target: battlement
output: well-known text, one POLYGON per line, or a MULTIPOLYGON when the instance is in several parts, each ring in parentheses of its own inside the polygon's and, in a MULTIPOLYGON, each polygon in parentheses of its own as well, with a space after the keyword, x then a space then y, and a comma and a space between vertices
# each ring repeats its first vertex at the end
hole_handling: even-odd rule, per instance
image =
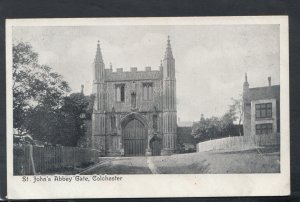
POLYGON ((151 68, 152 67, 149 66, 145 67, 145 70, 140 71, 136 68, 138 67, 131 67, 129 71, 124 71, 123 68, 116 68, 116 72, 111 69, 105 69, 105 80, 108 81, 117 81, 136 80, 154 80, 161 79, 162 77, 162 72, 159 70, 151 70, 151 68))
POLYGON ((123 72, 123 68, 117 68, 116 71, 119 72, 123 72))
POLYGON ((131 67, 130 70, 132 72, 137 72, 137 67, 131 67))
POLYGON ((128 71, 124 71, 124 69, 122 68, 116 68, 115 71, 112 69, 105 69, 105 72, 110 73, 129 73, 144 72, 154 72, 161 71, 161 69, 157 70, 152 70, 151 66, 148 66, 144 67, 144 70, 138 70, 138 68, 136 67, 130 67, 130 70, 128 71))

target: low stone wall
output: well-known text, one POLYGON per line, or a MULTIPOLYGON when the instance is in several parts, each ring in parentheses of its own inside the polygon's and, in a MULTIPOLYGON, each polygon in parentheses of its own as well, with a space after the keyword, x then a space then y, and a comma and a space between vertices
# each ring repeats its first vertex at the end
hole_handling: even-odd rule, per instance
POLYGON ((220 150, 242 150, 249 149, 255 147, 265 146, 278 145, 280 144, 280 137, 279 133, 275 134, 265 135, 243 136, 240 136, 230 137, 219 139, 202 142, 197 144, 197 152, 209 151, 220 150))

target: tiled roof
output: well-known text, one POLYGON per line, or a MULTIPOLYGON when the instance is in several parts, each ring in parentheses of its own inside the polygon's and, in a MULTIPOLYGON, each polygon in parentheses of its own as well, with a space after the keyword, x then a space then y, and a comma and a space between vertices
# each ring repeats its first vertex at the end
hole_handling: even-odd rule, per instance
POLYGON ((272 86, 263 87, 253 88, 249 88, 249 99, 252 100, 270 99, 274 98, 276 99, 280 99, 280 85, 274 85, 272 86))
POLYGON ((105 74, 106 81, 119 81, 138 80, 154 80, 161 79, 162 77, 162 75, 160 71, 155 70, 153 71, 145 71, 127 72, 112 72, 106 71, 105 74))

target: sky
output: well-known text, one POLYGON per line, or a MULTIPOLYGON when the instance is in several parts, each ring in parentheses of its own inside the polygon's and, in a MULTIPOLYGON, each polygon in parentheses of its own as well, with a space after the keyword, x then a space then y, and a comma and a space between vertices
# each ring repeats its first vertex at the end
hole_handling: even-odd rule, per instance
POLYGON ((177 96, 177 115, 181 121, 198 121, 202 113, 206 117, 223 115, 227 110, 232 98, 237 98, 241 95, 245 72, 247 74, 250 87, 268 86, 267 76, 272 76, 272 85, 279 84, 280 78, 279 69, 280 65, 279 56, 279 25, 191 25, 165 26, 153 25, 149 26, 47 26, 25 27, 18 26, 13 28, 13 39, 14 43, 21 41, 30 43, 39 55, 39 63, 50 66, 54 71, 62 75, 69 84, 73 92, 80 92, 81 84, 85 86, 85 94, 92 93, 93 63, 96 52, 97 41, 99 40, 105 65, 108 69, 111 62, 114 71, 119 67, 129 71, 131 67, 136 67, 141 71, 147 66, 151 66, 151 68, 157 70, 165 52, 168 34, 170 36, 172 49, 175 60, 177 96))

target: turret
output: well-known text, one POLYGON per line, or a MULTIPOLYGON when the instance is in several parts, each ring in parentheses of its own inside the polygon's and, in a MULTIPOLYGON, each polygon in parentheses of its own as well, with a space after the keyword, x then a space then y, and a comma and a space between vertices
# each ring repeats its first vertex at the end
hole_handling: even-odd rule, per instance
POLYGON ((105 112, 106 108, 106 93, 105 74, 105 66, 104 64, 99 42, 98 40, 96 54, 94 62, 95 73, 94 80, 95 95, 96 97, 94 105, 94 111, 97 112, 105 112))
POLYGON ((105 76, 104 72, 105 66, 104 64, 102 55, 99 40, 97 44, 97 49, 95 58, 94 63, 95 72, 94 79, 94 83, 104 82, 104 76, 105 76))
POLYGON ((93 147, 96 149, 101 150, 105 150, 106 145, 105 147, 106 123, 106 114, 105 116, 106 108, 106 99, 107 95, 106 91, 105 74, 105 66, 103 60, 99 42, 98 40, 96 54, 94 62, 94 82, 95 98, 93 111, 92 126, 92 139, 93 147))
POLYGON ((170 37, 168 35, 167 46, 164 57, 163 62, 163 77, 164 79, 169 78, 174 78, 175 80, 175 58, 174 60, 173 55, 170 41, 170 37))
POLYGON ((166 155, 174 153, 176 149, 177 131, 177 122, 176 99, 176 90, 175 67, 175 60, 173 56, 170 40, 170 38, 168 35, 167 46, 161 67, 163 72, 163 146, 162 155, 166 155))

